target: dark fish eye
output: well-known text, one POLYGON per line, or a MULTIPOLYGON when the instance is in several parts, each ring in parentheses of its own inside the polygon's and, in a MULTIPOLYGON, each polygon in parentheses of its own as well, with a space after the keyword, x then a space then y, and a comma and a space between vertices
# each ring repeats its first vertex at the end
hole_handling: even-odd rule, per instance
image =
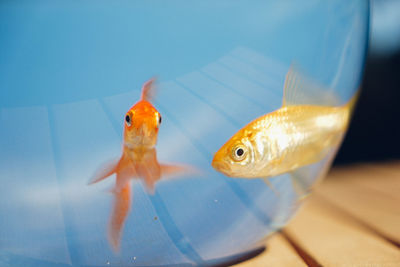
POLYGON ((127 125, 130 126, 131 126, 131 119, 130 115, 126 115, 125 120, 127 125))
POLYGON ((240 145, 235 147, 234 148, 232 152, 232 156, 234 160, 239 161, 243 160, 245 158, 246 152, 245 147, 242 146, 244 145, 240 145))
POLYGON ((161 114, 159 117, 159 124, 161 124, 162 120, 161 114))
POLYGON ((235 152, 238 157, 240 157, 244 154, 244 150, 242 148, 238 148, 238 150, 237 148, 235 152))

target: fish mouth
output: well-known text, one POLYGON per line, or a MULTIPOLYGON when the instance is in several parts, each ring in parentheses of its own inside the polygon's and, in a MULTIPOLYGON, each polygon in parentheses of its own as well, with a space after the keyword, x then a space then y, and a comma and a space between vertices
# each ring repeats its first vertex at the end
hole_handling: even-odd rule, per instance
POLYGON ((212 163, 211 164, 214 169, 226 175, 230 168, 229 169, 229 164, 224 161, 213 159, 212 163))

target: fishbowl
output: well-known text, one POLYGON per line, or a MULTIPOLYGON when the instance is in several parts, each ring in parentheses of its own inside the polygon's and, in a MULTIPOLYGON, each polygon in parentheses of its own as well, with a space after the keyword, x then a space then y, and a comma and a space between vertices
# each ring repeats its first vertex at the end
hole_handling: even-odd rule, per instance
POLYGON ((0 182, 0 266, 211 266, 228 264, 261 248, 270 235, 285 226, 329 168, 347 129, 360 86, 368 40, 369 4, 366 0, 252 1, 177 1, 54 1, 46 0, 30 1, 19 0, 0 2, 0 182))

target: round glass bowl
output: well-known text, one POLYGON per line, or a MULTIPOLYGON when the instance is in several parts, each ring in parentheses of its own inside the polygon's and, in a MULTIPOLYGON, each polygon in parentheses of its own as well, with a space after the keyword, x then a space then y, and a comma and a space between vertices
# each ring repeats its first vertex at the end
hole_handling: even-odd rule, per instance
MULTIPOLYGON (((260 179, 231 179, 211 168, 212 156, 231 136, 250 121, 281 106, 285 76, 291 64, 296 63, 312 79, 332 90, 344 104, 359 90, 368 37, 369 5, 365 0, 255 1, 99 1, 67 2, 42 0, 38 1, 3 1, 0 5, 1 38, 0 51, 0 263, 16 266, 117 266, 174 266, 213 265, 233 260, 261 247, 264 239, 286 224, 300 205, 287 173, 270 179, 274 191, 260 179), (176 179, 161 179, 156 185, 154 194, 149 194, 137 178, 132 185, 131 208, 122 231, 120 253, 114 253, 107 240, 107 229, 114 196, 109 191, 115 181, 114 176, 89 187, 87 182, 98 167, 108 160, 120 156, 125 112, 140 98, 142 84, 153 76, 158 77, 156 96, 152 102, 163 117, 156 146, 158 161, 192 164, 199 172, 176 179)), ((328 159, 309 166, 307 184, 310 188, 329 166, 328 159)))

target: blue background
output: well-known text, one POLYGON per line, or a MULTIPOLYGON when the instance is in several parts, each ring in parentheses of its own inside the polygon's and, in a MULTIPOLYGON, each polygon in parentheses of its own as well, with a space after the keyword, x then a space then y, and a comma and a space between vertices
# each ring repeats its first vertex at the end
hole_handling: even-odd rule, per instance
MULTIPOLYGON (((255 118, 281 107, 284 79, 290 65, 294 62, 310 77, 336 94, 345 104, 359 88, 368 35, 368 5, 366 1, 311 1, 92 1, 77 2, 51 1, 1 1, 0 6, 0 207, 0 263, 14 265, 116 265, 120 264, 145 266, 211 264, 257 248, 265 237, 286 223, 297 208, 296 198, 287 175, 272 178, 271 182, 280 193, 279 197, 260 180, 230 179, 216 172, 210 166, 213 153, 236 131, 255 118), (153 103, 163 116, 157 148, 159 161, 191 164, 202 170, 200 174, 182 179, 161 181, 157 186, 155 196, 147 195, 139 180, 134 183, 132 210, 127 220, 123 234, 121 255, 114 255, 107 244, 106 229, 113 196, 105 192, 113 185, 114 177, 90 187, 85 184, 101 164, 120 155, 124 113, 139 99, 142 83, 154 76, 158 77, 157 96, 153 103)), ((310 167, 310 184, 318 178, 327 163, 323 162, 310 167)))

